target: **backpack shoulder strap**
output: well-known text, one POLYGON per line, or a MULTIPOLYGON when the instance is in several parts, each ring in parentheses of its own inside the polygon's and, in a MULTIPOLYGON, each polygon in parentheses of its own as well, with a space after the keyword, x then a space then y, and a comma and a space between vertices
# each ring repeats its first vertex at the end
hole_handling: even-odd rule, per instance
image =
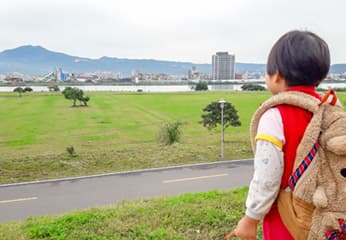
POLYGON ((302 92, 294 91, 287 92, 283 92, 275 95, 270 98, 263 103, 261 105, 254 114, 251 121, 250 130, 250 136, 252 148, 255 153, 255 137, 257 133, 259 121, 264 112, 273 107, 283 104, 287 104, 299 107, 307 110, 311 112, 315 115, 319 111, 320 107, 319 106, 320 100, 308 94, 302 92))

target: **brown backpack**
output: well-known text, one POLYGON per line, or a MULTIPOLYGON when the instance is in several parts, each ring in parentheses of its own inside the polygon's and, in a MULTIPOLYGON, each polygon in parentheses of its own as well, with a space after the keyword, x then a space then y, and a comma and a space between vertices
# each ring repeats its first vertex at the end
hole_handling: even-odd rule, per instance
POLYGON ((330 240, 339 239, 346 239, 346 115, 333 90, 329 90, 321 101, 307 94, 300 92, 283 92, 273 96, 262 104, 253 116, 250 131, 252 147, 255 153, 255 138, 257 131, 259 120, 264 112, 271 108, 281 104, 287 104, 297 106, 313 113, 313 116, 297 149, 295 163, 288 187, 284 190, 280 190, 278 198, 278 209, 283 222, 293 237, 298 240, 313 239, 326 239, 330 240))

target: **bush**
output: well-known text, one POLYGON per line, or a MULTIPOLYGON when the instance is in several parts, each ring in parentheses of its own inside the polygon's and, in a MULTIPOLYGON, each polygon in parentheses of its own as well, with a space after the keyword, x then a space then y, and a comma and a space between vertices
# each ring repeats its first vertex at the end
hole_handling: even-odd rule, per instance
POLYGON ((24 90, 24 92, 32 92, 34 90, 30 87, 25 87, 24 90))
POLYGON ((66 148, 66 150, 70 157, 76 157, 77 155, 73 146, 70 146, 66 148))
POLYGON ((242 85, 241 89, 244 91, 265 91, 266 89, 266 88, 262 86, 257 84, 248 83, 243 85, 242 85))
POLYGON ((346 92, 346 88, 335 88, 334 90, 337 92, 346 92))
POLYGON ((195 91, 207 91, 208 89, 208 83, 206 82, 201 81, 197 83, 195 89, 195 91))
POLYGON ((161 128, 159 132, 158 139, 159 143, 166 145, 170 145, 176 142, 178 142, 180 141, 181 133, 180 126, 184 124, 183 123, 178 121, 179 122, 169 123, 165 123, 161 128))

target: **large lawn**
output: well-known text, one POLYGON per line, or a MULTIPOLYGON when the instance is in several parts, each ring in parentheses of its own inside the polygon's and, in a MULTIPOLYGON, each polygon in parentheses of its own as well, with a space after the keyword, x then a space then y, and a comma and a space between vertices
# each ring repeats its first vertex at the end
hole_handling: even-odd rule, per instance
MULTIPOLYGON (((270 96, 268 92, 232 92, 146 93, 87 92, 91 99, 88 107, 71 108, 71 102, 63 98, 62 93, 26 93, 23 97, 19 97, 14 93, 0 93, 0 183, 5 183, 109 172, 116 171, 220 160, 220 128, 209 132, 200 124, 202 109, 211 102, 224 98, 235 106, 239 114, 243 126, 235 128, 231 127, 225 130, 225 159, 248 158, 252 156, 248 133, 251 116, 260 103, 270 96), (183 135, 181 143, 170 146, 163 146, 158 143, 156 138, 162 123, 180 121, 187 123, 182 128, 183 135), (65 148, 69 146, 73 146, 77 152, 77 157, 70 157, 65 148)), ((339 94, 344 100, 346 94, 339 94)))

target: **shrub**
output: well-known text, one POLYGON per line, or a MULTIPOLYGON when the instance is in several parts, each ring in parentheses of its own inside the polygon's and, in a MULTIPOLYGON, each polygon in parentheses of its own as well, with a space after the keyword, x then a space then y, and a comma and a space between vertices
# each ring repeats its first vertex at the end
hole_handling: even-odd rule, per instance
POLYGON ((346 88, 335 88, 334 90, 338 92, 346 92, 346 88))
POLYGON ((208 83, 206 82, 201 81, 197 83, 195 89, 195 91, 207 91, 208 89, 208 83))
POLYGON ((159 143, 166 145, 170 145, 176 142, 178 142, 180 141, 181 133, 180 126, 184 125, 182 124, 184 123, 177 121, 179 122, 169 123, 165 123, 161 128, 158 135, 158 139, 159 143))
POLYGON ((244 91, 265 91, 266 89, 266 88, 262 86, 257 84, 248 83, 243 85, 242 85, 241 89, 244 91))
POLYGON ((30 87, 25 87, 24 90, 24 92, 32 92, 34 90, 30 87))
POLYGON ((70 157, 76 157, 77 155, 73 146, 70 146, 66 148, 66 150, 70 157))

